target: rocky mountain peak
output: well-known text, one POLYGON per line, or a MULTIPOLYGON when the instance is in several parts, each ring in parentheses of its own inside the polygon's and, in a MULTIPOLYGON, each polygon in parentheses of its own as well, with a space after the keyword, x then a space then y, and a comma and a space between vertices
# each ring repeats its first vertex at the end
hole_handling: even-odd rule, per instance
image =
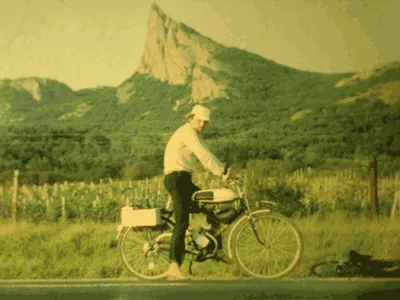
POLYGON ((157 17, 162 19, 166 19, 167 17, 163 11, 160 6, 155 3, 153 3, 151 7, 150 13, 150 17, 149 19, 150 21, 152 17, 157 17))
POLYGON ((36 78, 30 77, 32 78, 23 78, 11 80, 4 80, 0 82, 0 86, 4 85, 8 85, 18 90, 24 90, 31 94, 32 98, 37 101, 41 101, 41 93, 40 89, 42 85, 47 83, 47 79, 41 78, 36 78))
MULTIPOLYGON (((182 23, 173 20, 163 12, 157 4, 153 4, 150 13, 148 21, 148 32, 144 52, 139 65, 137 72, 150 75, 156 78, 171 84, 190 84, 192 88, 192 100, 196 102, 207 99, 222 98, 228 97, 225 91, 225 86, 220 82, 215 81, 208 73, 207 70, 218 71, 219 67, 213 57, 216 51, 222 47, 221 45, 204 36, 182 23)), ((125 91, 128 88, 121 86, 125 91)))

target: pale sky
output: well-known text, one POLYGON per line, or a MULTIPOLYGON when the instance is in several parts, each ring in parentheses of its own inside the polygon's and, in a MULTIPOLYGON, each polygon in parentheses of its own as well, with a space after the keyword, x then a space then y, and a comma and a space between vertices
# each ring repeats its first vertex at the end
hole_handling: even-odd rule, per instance
MULTIPOLYGON (((224 45, 237 47, 260 55, 281 64, 299 69, 326 73, 368 70, 380 64, 400 60, 400 42, 398 31, 400 27, 400 0, 155 0, 164 12, 175 20, 181 22, 224 45)), ((0 0, 0 79, 36 76, 55 79, 68 85, 75 90, 100 86, 117 86, 135 72, 144 49, 148 15, 153 0, 0 0)))

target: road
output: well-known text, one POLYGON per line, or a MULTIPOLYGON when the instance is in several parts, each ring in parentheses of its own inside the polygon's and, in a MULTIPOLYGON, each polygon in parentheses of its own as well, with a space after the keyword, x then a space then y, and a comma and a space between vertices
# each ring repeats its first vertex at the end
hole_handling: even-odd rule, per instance
POLYGON ((25 281, 0 281, 0 300, 11 300, 95 300, 126 300, 130 299, 139 300, 151 300, 155 299, 166 300, 177 300, 184 299, 195 300, 199 299, 204 300, 220 299, 225 300, 259 300, 266 299, 270 300, 279 299, 289 300, 310 299, 314 300, 323 299, 357 299, 361 300, 384 299, 400 299, 400 279, 383 280, 353 279, 335 280, 307 279, 297 280, 284 280, 262 281, 255 280, 213 281, 194 280, 186 281, 160 281, 156 282, 127 280, 93 280, 89 281, 67 280, 25 281))

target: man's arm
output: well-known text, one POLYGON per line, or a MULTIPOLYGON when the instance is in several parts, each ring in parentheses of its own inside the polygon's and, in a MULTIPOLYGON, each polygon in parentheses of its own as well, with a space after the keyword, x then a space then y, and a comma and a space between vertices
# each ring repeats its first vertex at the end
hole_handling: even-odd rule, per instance
POLYGON ((203 166, 216 176, 220 176, 224 174, 225 170, 225 166, 217 159, 213 153, 211 153, 203 143, 196 133, 189 129, 185 133, 185 137, 184 135, 183 141, 188 148, 192 151, 202 164, 203 166))

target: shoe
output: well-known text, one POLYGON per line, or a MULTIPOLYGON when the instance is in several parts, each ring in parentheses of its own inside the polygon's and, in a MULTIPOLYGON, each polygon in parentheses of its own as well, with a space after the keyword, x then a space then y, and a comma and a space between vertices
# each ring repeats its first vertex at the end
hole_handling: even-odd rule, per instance
POLYGON ((186 280, 190 279, 190 276, 186 275, 181 271, 179 266, 176 262, 172 262, 171 264, 170 262, 169 268, 167 272, 168 279, 173 280, 186 280))
POLYGON ((223 250, 219 249, 221 250, 217 250, 215 257, 215 258, 217 261, 221 261, 227 264, 233 264, 234 261, 227 255, 223 252, 223 250))

